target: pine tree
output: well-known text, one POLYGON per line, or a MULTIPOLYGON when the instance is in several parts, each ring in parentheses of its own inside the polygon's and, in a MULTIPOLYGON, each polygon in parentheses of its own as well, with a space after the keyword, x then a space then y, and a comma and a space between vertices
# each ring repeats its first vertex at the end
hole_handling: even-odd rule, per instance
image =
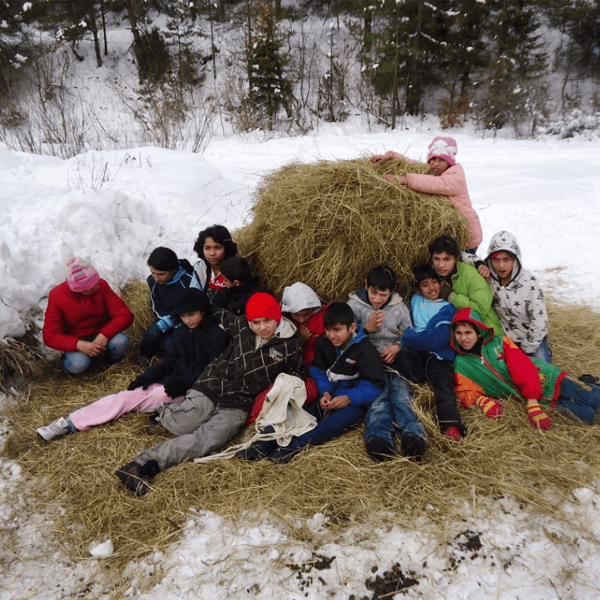
POLYGON ((278 29, 277 12, 277 6, 274 0, 262 0, 256 5, 257 13, 246 47, 249 90, 249 99, 258 121, 272 129, 278 115, 283 108, 288 118, 292 117, 292 105, 295 99, 293 95, 291 83, 285 72, 287 62, 282 53, 283 39, 278 29))

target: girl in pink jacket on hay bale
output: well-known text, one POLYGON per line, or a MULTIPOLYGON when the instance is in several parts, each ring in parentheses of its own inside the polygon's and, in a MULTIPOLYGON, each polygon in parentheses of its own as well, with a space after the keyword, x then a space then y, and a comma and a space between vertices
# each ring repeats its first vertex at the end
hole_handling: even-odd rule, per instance
MULTIPOLYGON (((466 251, 473 254, 482 240, 482 230, 479 218, 472 205, 469 196, 463 167, 456 162, 457 144, 453 138, 436 136, 429 146, 427 162, 433 174, 408 174, 404 176, 398 176, 391 174, 382 175, 385 180, 407 186, 411 190, 423 193, 447 196, 466 220, 469 232, 469 238, 466 245, 466 251)), ((372 156, 369 161, 376 163, 391 160, 405 159, 411 162, 415 162, 394 151, 389 151, 385 154, 372 156)))

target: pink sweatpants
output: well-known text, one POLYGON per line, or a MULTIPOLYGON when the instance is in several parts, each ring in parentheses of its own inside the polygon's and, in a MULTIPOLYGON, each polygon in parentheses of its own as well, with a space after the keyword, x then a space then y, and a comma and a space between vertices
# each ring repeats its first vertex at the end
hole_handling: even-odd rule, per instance
POLYGON ((109 395, 99 399, 93 403, 74 412, 69 415, 72 422, 79 431, 89 430, 92 426, 103 424, 131 411, 144 412, 151 412, 160 406, 169 403, 183 401, 184 395, 174 400, 167 395, 164 388, 161 384, 152 384, 146 391, 141 387, 131 391, 125 390, 113 395, 109 395))

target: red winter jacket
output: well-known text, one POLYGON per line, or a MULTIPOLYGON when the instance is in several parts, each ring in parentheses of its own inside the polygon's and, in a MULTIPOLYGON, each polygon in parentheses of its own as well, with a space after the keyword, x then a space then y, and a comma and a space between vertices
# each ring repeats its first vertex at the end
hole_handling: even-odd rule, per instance
POLYGON ((43 341, 48 347, 65 352, 76 351, 79 339, 100 333, 110 340, 118 333, 130 326, 134 319, 134 315, 123 300, 113 291, 105 280, 100 279, 97 290, 90 296, 71 291, 66 281, 52 289, 49 295, 43 329, 43 341))

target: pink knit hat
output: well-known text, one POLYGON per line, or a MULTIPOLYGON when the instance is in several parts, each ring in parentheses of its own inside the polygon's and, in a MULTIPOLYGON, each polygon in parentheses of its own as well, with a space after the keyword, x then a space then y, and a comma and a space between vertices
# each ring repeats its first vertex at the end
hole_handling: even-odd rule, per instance
POLYGON ((88 290, 94 287, 99 282, 100 278, 96 269, 88 262, 83 259, 76 257, 70 257, 66 262, 66 277, 69 288, 74 292, 80 292, 88 290))
POLYGON ((433 140, 429 146, 429 152, 427 158, 427 162, 434 157, 438 157, 447 161, 450 166, 456 165, 455 157, 457 153, 457 144, 454 138, 437 136, 433 140))

